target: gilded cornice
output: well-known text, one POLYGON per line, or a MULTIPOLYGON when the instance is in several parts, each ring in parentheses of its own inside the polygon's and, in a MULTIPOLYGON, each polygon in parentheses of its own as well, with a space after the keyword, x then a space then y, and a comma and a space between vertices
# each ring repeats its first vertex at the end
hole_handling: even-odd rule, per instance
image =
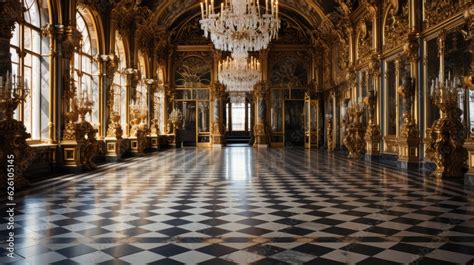
POLYGON ((383 47, 384 51, 387 51, 395 48, 401 46, 406 39, 409 31, 409 6, 407 0, 391 0, 385 7, 386 13, 383 24, 384 30, 384 43, 383 47))

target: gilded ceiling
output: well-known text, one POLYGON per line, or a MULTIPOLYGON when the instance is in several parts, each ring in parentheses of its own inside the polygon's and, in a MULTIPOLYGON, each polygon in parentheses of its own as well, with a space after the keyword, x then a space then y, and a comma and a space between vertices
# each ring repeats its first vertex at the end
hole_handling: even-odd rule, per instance
MULTIPOLYGON (((303 20, 310 25, 312 29, 316 29, 321 22, 326 17, 333 17, 333 13, 342 13, 340 3, 341 2, 345 3, 354 7, 358 5, 356 0, 280 0, 280 2, 282 13, 292 13, 291 15, 297 13, 304 18, 303 20)), ((154 19, 166 25, 171 31, 173 26, 175 26, 182 23, 175 21, 178 20, 188 20, 190 16, 194 16, 199 14, 199 0, 145 0, 142 2, 153 10, 153 15, 154 19)), ((217 0, 216 5, 217 6, 220 0, 217 0)))

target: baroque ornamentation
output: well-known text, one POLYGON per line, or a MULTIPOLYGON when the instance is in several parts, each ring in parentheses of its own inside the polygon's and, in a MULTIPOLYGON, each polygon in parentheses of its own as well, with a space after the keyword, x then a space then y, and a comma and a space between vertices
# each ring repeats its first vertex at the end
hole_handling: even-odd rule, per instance
POLYGON ((140 154, 144 153, 147 146, 147 136, 151 132, 146 123, 147 116, 147 112, 142 110, 136 106, 131 109, 131 118, 130 122, 131 128, 130 132, 131 136, 136 138, 137 144, 136 148, 136 152, 140 154))
POLYGON ((13 35, 12 35, 15 25, 15 23, 21 21, 23 18, 23 14, 24 8, 21 4, 19 0, 5 0, 0 2, 0 38, 5 39, 11 39, 13 35))
POLYGON ((138 46, 140 50, 141 50, 151 57, 155 55, 162 59, 167 59, 168 50, 170 45, 170 35, 165 28, 152 20, 148 20, 148 21, 144 23, 137 26, 136 34, 136 38, 138 42, 138 46))
POLYGON ((270 79, 272 86, 292 86, 293 88, 298 87, 303 88, 307 86, 308 80, 308 70, 310 66, 307 59, 310 55, 306 52, 302 51, 288 52, 290 51, 283 52, 277 51, 279 52, 271 52, 269 63, 270 71, 271 74, 270 79))
POLYGON ((112 137, 118 139, 122 139, 123 133, 123 132, 120 121, 120 117, 119 113, 115 112, 112 112, 110 116, 110 120, 107 131, 107 137, 112 137))
POLYGON ((424 13, 426 14, 424 24, 425 28, 429 28, 434 26, 449 18, 459 12, 463 11, 470 3, 471 5, 471 0, 431 0, 429 1, 425 1, 424 7, 425 11, 424 13))
POLYGON ((202 31, 199 26, 199 22, 200 18, 196 17, 190 21, 181 26, 177 32, 173 32, 172 43, 175 43, 179 45, 206 45, 212 43, 202 35, 202 31))
POLYGON ((345 119, 345 131, 344 136, 343 143, 349 151, 348 158, 355 159, 359 159, 363 155, 365 151, 366 143, 364 139, 365 130, 361 122, 361 117, 364 110, 363 105, 359 104, 355 104, 348 109, 345 119))
POLYGON ((374 52, 373 43, 373 35, 372 22, 364 19, 359 22, 358 29, 358 37, 357 42, 358 46, 357 53, 357 62, 359 63, 363 63, 370 59, 371 54, 374 52))
POLYGON ((113 7, 111 15, 112 19, 116 21, 121 36, 129 36, 130 33, 136 29, 138 25, 144 24, 151 13, 151 10, 147 7, 140 5, 142 1, 140 0, 121 0, 113 7))
POLYGON ((332 152, 334 149, 335 143, 334 145, 333 132, 333 119, 332 115, 326 115, 326 127, 327 141, 327 145, 328 151, 332 152))
POLYGON ((62 45, 61 43, 62 52, 62 56, 67 59, 71 59, 73 56, 76 49, 80 47, 80 42, 82 37, 80 31, 79 33, 75 27, 69 26, 70 27, 66 27, 65 33, 63 36, 62 45))
POLYGON ((408 34, 407 41, 403 48, 406 56, 410 62, 415 63, 417 62, 419 57, 418 53, 419 49, 419 44, 418 42, 419 34, 413 31, 408 34))
POLYGON ((407 0, 390 0, 388 7, 388 13, 384 25, 384 50, 389 50, 397 47, 401 45, 406 37, 406 35, 409 30, 409 6, 407 0))
POLYGON ((310 30, 303 28, 292 20, 282 17, 281 20, 281 27, 278 38, 271 42, 277 44, 307 44, 310 42, 309 37, 306 33, 310 30))

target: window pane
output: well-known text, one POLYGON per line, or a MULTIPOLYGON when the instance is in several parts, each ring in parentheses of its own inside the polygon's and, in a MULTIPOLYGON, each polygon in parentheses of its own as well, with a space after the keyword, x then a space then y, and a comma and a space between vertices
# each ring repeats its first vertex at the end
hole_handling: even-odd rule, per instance
POLYGON ((38 6, 36 0, 26 0, 24 3, 27 10, 26 11, 25 16, 28 15, 29 17, 29 21, 27 21, 37 27, 40 27, 40 18, 38 6))
POLYGON ((32 51, 39 54, 41 53, 41 39, 40 32, 35 30, 32 30, 32 51))
MULTIPOLYGON (((31 96, 33 91, 29 91, 29 95, 23 105, 24 115, 24 124, 28 132, 31 132, 31 116, 32 112, 31 111, 31 103, 32 105, 31 96)), ((31 68, 25 66, 24 71, 25 81, 27 85, 30 90, 32 89, 31 80, 31 75, 32 73, 31 68)))
POLYGON ((32 35, 31 37, 32 31, 31 33, 31 28, 27 27, 24 27, 24 49, 29 50, 31 50, 32 46, 31 48, 32 35))
POLYGON ((245 104, 243 103, 232 103, 232 114, 231 112, 232 120, 232 130, 235 131, 244 131, 245 129, 245 104))
MULTIPOLYGON (((19 60, 19 58, 17 50, 13 48, 10 48, 11 57, 12 63, 18 64, 19 60)), ((14 67, 13 65, 12 68, 16 68, 19 66, 14 67)))
POLYGON ((25 57, 24 58, 24 65, 30 67, 31 67, 32 59, 32 55, 30 53, 26 53, 25 57))

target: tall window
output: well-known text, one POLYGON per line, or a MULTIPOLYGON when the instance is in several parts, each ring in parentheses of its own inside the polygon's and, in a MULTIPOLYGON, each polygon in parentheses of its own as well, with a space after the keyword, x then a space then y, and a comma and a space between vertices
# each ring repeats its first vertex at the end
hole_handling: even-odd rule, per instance
POLYGON ((74 78, 78 91, 85 91, 90 95, 94 105, 93 110, 91 115, 87 115, 85 118, 95 126, 99 123, 98 116, 99 115, 98 110, 99 95, 98 86, 98 63, 95 58, 97 55, 97 34, 94 26, 92 17, 85 11, 83 12, 76 12, 76 24, 77 30, 82 34, 81 48, 75 53, 74 58, 75 69, 74 78))
POLYGON ((127 66, 126 61, 126 56, 125 49, 122 37, 121 37, 117 31, 115 34, 115 51, 119 59, 119 64, 116 72, 114 76, 113 84, 114 88, 114 110, 120 114, 121 118, 121 122, 122 128, 126 128, 126 109, 127 91, 126 80, 127 76, 125 71, 127 66))
MULTIPOLYGON (((47 74, 42 74, 42 67, 41 48, 44 46, 48 47, 47 43, 42 45, 41 36, 41 19, 39 6, 37 1, 33 0, 21 0, 22 3, 25 8, 24 19, 20 24, 16 24, 14 32, 10 44, 10 50, 12 62, 12 74, 22 76, 25 82, 25 86, 30 90, 29 95, 24 103, 15 111, 15 118, 22 121, 26 127, 27 131, 31 133, 31 139, 38 140, 42 138, 46 138, 48 131, 47 126, 48 112, 41 109, 41 104, 48 104, 47 100, 49 96, 46 89, 42 103, 41 86, 48 86, 47 74)), ((49 68, 46 64, 43 68, 49 68)))
POLYGON ((228 132, 229 131, 246 131, 249 129, 244 125, 246 125, 246 121, 247 119, 247 124, 250 124, 250 104, 246 104, 245 102, 235 102, 228 104, 227 105, 227 115, 228 119, 231 118, 231 128, 229 128, 230 123, 227 127, 228 132), (247 109, 247 114, 246 111, 246 107, 247 109))

